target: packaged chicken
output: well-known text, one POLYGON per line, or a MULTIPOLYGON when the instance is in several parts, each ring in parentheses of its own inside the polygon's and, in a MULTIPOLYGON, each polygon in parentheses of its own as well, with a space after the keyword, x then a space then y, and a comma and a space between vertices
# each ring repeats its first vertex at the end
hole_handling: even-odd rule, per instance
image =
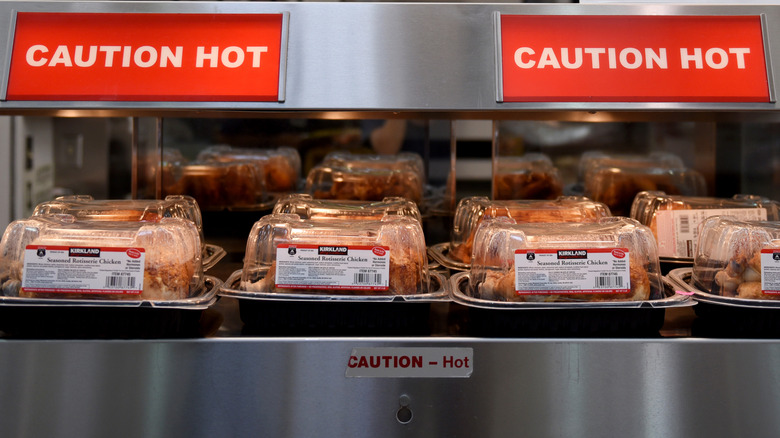
POLYGON ((271 214, 260 219, 254 226, 248 239, 240 285, 246 291, 261 292, 370 295, 400 295, 423 294, 428 292, 427 256, 422 229, 419 221, 410 217, 394 215, 378 220, 351 221, 322 219, 312 220, 289 214, 271 214))
POLYGON ((181 165, 170 173, 170 177, 163 179, 163 195, 170 195, 180 194, 192 196, 203 209, 214 210, 230 208, 252 208, 264 202, 266 197, 265 177, 261 170, 251 162, 242 161, 225 163, 219 162, 195 162, 181 165))
POLYGON ((563 185, 560 175, 550 159, 544 154, 533 153, 520 156, 501 157, 494 172, 493 179, 493 198, 497 200, 526 199, 555 199, 562 195, 563 185))
POLYGON ((415 170, 407 168, 394 168, 390 167, 366 168, 332 167, 323 165, 317 165, 310 171, 307 178, 305 192, 318 199, 354 200, 365 201, 380 201, 387 197, 404 197, 418 204, 422 201, 423 191, 423 181, 415 170))
POLYGON ((354 220, 380 220, 385 216, 390 215, 407 216, 421 221, 421 214, 416 204, 406 198, 392 197, 385 198, 380 201, 325 200, 315 199, 309 194, 290 194, 278 200, 273 210, 273 214, 294 214, 303 219, 331 219, 354 220))
POLYGON ((186 219, 165 217, 152 221, 107 222, 103 221, 79 221, 72 215, 38 216, 12 222, 7 228, 0 243, 0 273, 4 295, 33 298, 164 301, 186 299, 201 289, 203 282, 199 233, 194 224, 186 219))
POLYGON ((664 257, 684 259, 692 259, 696 251, 696 244, 701 224, 708 218, 714 216, 726 216, 745 221, 780 221, 780 203, 767 198, 753 195, 736 195, 731 198, 723 198, 671 195, 661 192, 644 192, 638 193, 632 205, 631 217, 650 227, 658 242, 659 257, 664 257))
POLYGON ((71 215, 80 221, 142 221, 155 222, 164 217, 178 217, 192 221, 199 233, 202 253, 202 262, 204 270, 210 269, 226 255, 224 249, 218 246, 206 243, 204 237, 202 216, 196 200, 190 196, 180 195, 169 195, 163 200, 96 200, 88 195, 61 196, 52 201, 45 202, 37 205, 32 216, 41 216, 65 214, 71 215))
POLYGON ((692 271, 692 283, 701 291, 720 296, 751 300, 780 300, 780 221, 743 221, 723 216, 706 219, 702 227, 692 271))
POLYGON ((78 220, 99 221, 140 221, 155 222, 164 217, 178 217, 192 221, 198 230, 201 240, 203 239, 202 221, 199 207, 195 199, 189 196, 177 195, 171 195, 162 200, 96 200, 91 196, 87 195, 60 196, 52 201, 45 202, 37 205, 33 212, 33 216, 72 215, 78 220))
POLYGON ((290 147, 279 147, 274 149, 262 148, 258 149, 250 148, 240 148, 223 145, 219 145, 206 148, 198 154, 197 160, 203 162, 220 162, 224 163, 241 162, 250 162, 257 166, 264 177, 265 187, 268 192, 276 193, 290 192, 296 190, 301 171, 301 159, 297 150, 290 147))
POLYGON ((467 268, 471 260, 475 236, 478 227, 483 221, 501 217, 511 218, 516 223, 594 222, 601 218, 610 216, 609 208, 604 204, 592 201, 584 197, 566 196, 553 200, 490 200, 486 197, 470 197, 462 199, 456 208, 448 253, 448 258, 457 263, 466 264, 461 266, 453 265, 450 260, 440 260, 445 265, 454 268, 467 268))
POLYGON ((321 164, 325 166, 350 169, 354 170, 369 169, 381 169, 410 170, 419 176, 420 181, 424 181, 425 175, 425 170, 422 158, 419 154, 408 152, 403 152, 393 155, 365 154, 358 154, 345 151, 335 151, 326 155, 321 164))
POLYGON ((676 160, 671 159, 668 155, 663 154, 659 156, 638 157, 632 156, 626 158, 614 157, 610 159, 586 159, 587 164, 582 168, 583 178, 584 195, 596 201, 606 203, 614 215, 623 216, 628 216, 635 196, 641 191, 661 191, 671 195, 702 196, 706 194, 706 186, 703 176, 694 170, 683 167, 672 167, 676 160))
POLYGON ((606 217, 592 223, 518 224, 507 218, 493 219, 482 224, 477 231, 470 275, 470 292, 472 297, 495 302, 616 301, 643 301, 663 298, 664 294, 655 241, 648 228, 631 219, 620 217, 606 217))
POLYGON ((602 151, 589 151, 582 154, 580 158, 578 169, 578 178, 580 182, 586 181, 589 177, 589 173, 605 167, 633 168, 642 169, 650 168, 673 169, 677 169, 686 168, 680 156, 665 152, 653 152, 646 154, 612 153, 606 153, 602 151))

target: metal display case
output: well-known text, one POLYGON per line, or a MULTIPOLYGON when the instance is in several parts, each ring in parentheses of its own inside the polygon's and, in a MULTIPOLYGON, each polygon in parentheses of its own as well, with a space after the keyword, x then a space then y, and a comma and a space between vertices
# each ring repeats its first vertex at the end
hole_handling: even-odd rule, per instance
MULTIPOLYGON (((444 331, 433 336, 397 337, 265 337, 242 335, 234 302, 224 298, 209 315, 215 328, 206 338, 151 340, 58 340, 0 339, 0 435, 9 437, 160 436, 557 436, 774 436, 780 428, 776 405, 780 397, 780 373, 773 359, 780 359, 780 342, 775 339, 710 339, 671 330, 652 338, 477 338, 444 331), (420 374, 403 364, 408 360, 438 361, 442 362, 420 374), (383 373, 372 373, 372 363, 400 360, 400 368, 386 366, 383 373)), ((7 80, 15 16, 21 12, 223 14, 284 13, 288 20, 283 100, 272 102, 81 101, 73 100, 31 101, 1 100, 0 114, 64 117, 147 117, 354 118, 402 118, 510 120, 558 120, 579 122, 684 120, 707 123, 780 122, 780 109, 774 97, 773 59, 780 57, 780 6, 763 5, 390 3, 114 2, 0 2, 0 64, 7 80), (763 102, 498 102, 497 95, 495 13, 526 15, 614 16, 761 16, 768 52, 770 100, 763 102)))

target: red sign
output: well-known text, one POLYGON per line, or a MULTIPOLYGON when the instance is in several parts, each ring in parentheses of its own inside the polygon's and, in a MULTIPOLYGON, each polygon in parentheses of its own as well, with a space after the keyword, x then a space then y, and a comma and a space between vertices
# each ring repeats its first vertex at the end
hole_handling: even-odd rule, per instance
POLYGON ((769 102, 770 98, 760 16, 559 16, 502 15, 500 21, 501 67, 503 102, 769 102))
POLYGON ((106 13, 21 13, 17 14, 7 94, 7 100, 148 101, 278 101, 282 47, 283 14, 188 14, 106 13))

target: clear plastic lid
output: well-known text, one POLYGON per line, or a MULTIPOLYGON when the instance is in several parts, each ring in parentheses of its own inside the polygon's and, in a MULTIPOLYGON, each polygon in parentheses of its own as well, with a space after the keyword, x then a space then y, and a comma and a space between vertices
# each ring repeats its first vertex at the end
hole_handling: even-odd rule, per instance
POLYGON ((178 217, 192 221, 198 230, 202 245, 205 245, 203 232, 202 219, 199 207, 196 200, 190 196, 178 195, 171 195, 162 200, 128 200, 124 199, 110 200, 96 200, 90 195, 59 196, 53 200, 37 205, 33 212, 33 216, 65 215, 73 215, 77 220, 100 221, 139 221, 156 222, 165 217, 178 217))
POLYGON ((424 181, 425 175, 425 169, 422 157, 418 154, 410 152, 402 152, 393 155, 363 154, 353 153, 346 151, 334 151, 327 154, 320 164, 324 166, 339 168, 344 168, 353 170, 378 169, 411 170, 415 172, 421 181, 424 181))
POLYGON ((423 232, 419 221, 405 216, 386 216, 380 220, 345 221, 341 220, 308 220, 289 214, 271 214, 262 218, 254 225, 248 238, 241 280, 242 289, 249 291, 271 293, 300 293, 378 295, 399 295, 428 293, 427 256, 423 232))
POLYGON ((493 176, 493 198, 499 200, 524 199, 555 199, 562 195, 563 185, 559 172, 547 155, 536 153, 531 153, 520 156, 509 156, 500 158, 493 176))
POLYGON ((198 154, 197 160, 203 162, 250 162, 258 166, 265 179, 265 187, 270 192, 277 193, 295 191, 301 174, 301 159, 297 150, 291 147, 265 148, 238 148, 225 145, 207 147, 198 154))
POLYGON ((663 298, 663 287, 655 241, 650 230, 632 219, 621 217, 607 217, 594 223, 518 224, 503 218, 487 221, 478 228, 470 278, 470 290, 473 297, 493 301, 639 301, 663 298))
POLYGON ((700 225, 710 216, 730 216, 742 220, 766 220, 775 221, 780 220, 780 203, 761 196, 743 194, 735 195, 731 198, 724 198, 672 195, 657 191, 649 192, 645 191, 637 194, 631 208, 631 217, 650 227, 657 239, 660 257, 685 258, 693 258, 700 225))
POLYGON ((462 199, 456 208, 451 238, 449 254, 453 258, 464 263, 470 263, 476 231, 480 223, 484 220, 501 217, 511 218, 515 223, 595 222, 600 218, 610 216, 609 208, 604 204, 592 201, 584 197, 566 196, 551 201, 545 200, 490 200, 486 197, 475 196, 462 199))
POLYGON ((697 249, 692 272, 692 281, 701 291, 727 297, 734 297, 746 299, 780 299, 780 221, 742 221, 723 216, 709 218, 703 223, 697 249))
POLYGON ((167 174, 163 173, 163 195, 188 195, 193 197, 203 209, 220 209, 234 207, 253 207, 263 202, 266 196, 265 179, 261 169, 250 162, 194 162, 187 164, 181 165, 167 174))
POLYGON ((339 219, 362 220, 378 220, 387 215, 409 216, 421 222, 421 214, 416 204, 406 198, 394 197, 385 198, 381 201, 322 200, 313 198, 307 194, 290 194, 278 200, 273 210, 273 214, 295 214, 304 219, 339 219))
POLYGON ((601 151, 589 151, 582 154, 579 162, 578 177, 580 182, 585 182, 588 178, 589 173, 604 167, 617 167, 623 169, 681 169, 686 168, 680 156, 665 152, 652 152, 648 154, 630 154, 608 153, 601 151))
POLYGON ((594 166, 586 171, 584 185, 584 195, 594 200, 608 205, 614 215, 629 216, 634 197, 641 191, 661 191, 671 195, 701 196, 706 194, 706 185, 703 175, 693 169, 661 167, 656 166, 651 163, 636 162, 621 167, 619 163, 612 165, 594 166))
POLYGON ((352 168, 318 165, 311 169, 307 178, 305 192, 318 199, 356 200, 363 201, 380 201, 387 197, 403 197, 420 204, 423 194, 423 181, 415 170, 404 168, 399 169, 390 167, 384 168, 352 168))
POLYGON ((4 295, 32 298, 65 298, 119 300, 177 300, 187 298, 202 287, 201 246, 198 231, 191 221, 180 218, 162 218, 155 222, 137 221, 116 222, 98 221, 79 221, 72 215, 38 216, 12 222, 7 228, 0 242, 0 276, 4 295))

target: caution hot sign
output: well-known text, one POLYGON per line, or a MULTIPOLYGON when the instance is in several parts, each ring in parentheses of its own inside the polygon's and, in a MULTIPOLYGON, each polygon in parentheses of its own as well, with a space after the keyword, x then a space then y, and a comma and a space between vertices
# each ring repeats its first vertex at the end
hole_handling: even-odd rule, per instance
POLYGON ((770 96, 761 20, 760 16, 559 16, 501 15, 498 21, 498 40, 500 48, 499 70, 502 74, 498 100, 506 102, 621 102, 769 102, 770 96))
POLYGON ((7 95, 7 100, 210 101, 278 101, 282 57, 283 14, 186 14, 108 13, 17 13, 7 95))

